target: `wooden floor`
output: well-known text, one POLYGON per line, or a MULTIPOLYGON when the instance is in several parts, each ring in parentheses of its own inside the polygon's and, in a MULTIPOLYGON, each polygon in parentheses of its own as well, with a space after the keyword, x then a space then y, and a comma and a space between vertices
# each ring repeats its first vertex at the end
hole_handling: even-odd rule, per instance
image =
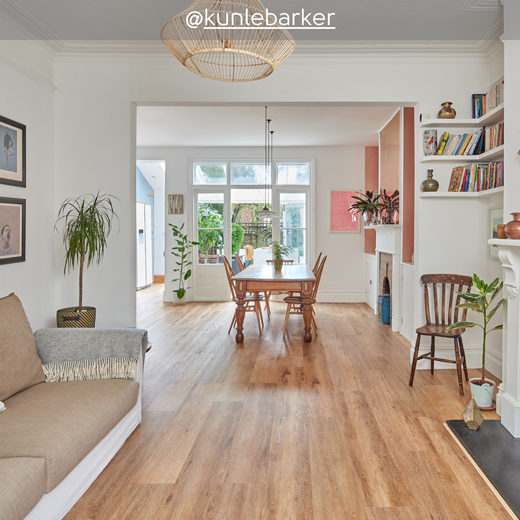
MULTIPOLYGON (((142 422, 110 464, 65 518, 69 519, 152 519, 214 519, 237 520, 268 519, 363 519, 370 520, 467 519, 498 520, 511 518, 443 426, 447 419, 459 418, 466 399, 459 397, 455 370, 440 370, 432 377, 428 371, 418 371, 413 389, 409 387, 409 342, 380 323, 366 304, 317 304, 316 308, 319 336, 309 344, 303 344, 299 317, 291 317, 287 342, 281 339, 285 309, 281 303, 272 303, 273 314, 260 337, 254 315, 246 315, 244 345, 238 346, 227 332, 234 310, 234 303, 194 303, 179 307, 162 303, 162 284, 138 293, 139 326, 148 329, 153 346, 146 359, 142 422)), ((499 418, 487 411, 486 418, 499 418)))

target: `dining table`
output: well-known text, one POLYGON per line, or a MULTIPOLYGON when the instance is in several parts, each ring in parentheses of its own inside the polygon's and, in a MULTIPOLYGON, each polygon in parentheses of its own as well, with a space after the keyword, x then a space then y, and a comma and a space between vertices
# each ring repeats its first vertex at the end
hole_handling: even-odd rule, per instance
POLYGON ((232 278, 236 291, 236 331, 236 343, 244 343, 243 325, 245 314, 245 298, 247 293, 286 292, 300 293, 303 299, 304 341, 307 343, 311 342, 312 299, 313 291, 316 279, 311 268, 305 264, 284 265, 280 273, 276 273, 273 265, 256 265, 252 264, 232 278))

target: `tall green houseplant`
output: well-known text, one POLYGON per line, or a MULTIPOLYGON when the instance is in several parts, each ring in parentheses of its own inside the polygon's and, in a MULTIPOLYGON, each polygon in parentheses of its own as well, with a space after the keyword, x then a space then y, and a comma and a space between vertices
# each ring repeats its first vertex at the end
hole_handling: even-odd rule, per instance
POLYGON ((172 232, 177 245, 172 247, 172 254, 177 258, 176 262, 177 267, 172 270, 178 274, 178 278, 172 280, 172 282, 179 281, 179 287, 175 292, 179 301, 183 298, 190 287, 185 287, 185 284, 193 273, 189 267, 193 263, 190 259, 193 245, 199 245, 199 243, 194 241, 189 240, 187 234, 183 234, 184 223, 179 227, 173 224, 169 224, 172 229, 172 232))
POLYGON ((107 244, 107 239, 111 232, 114 220, 119 218, 113 208, 112 199, 120 200, 108 194, 101 195, 98 191, 97 195, 89 194, 83 195, 76 198, 69 198, 64 201, 58 212, 58 218, 54 227, 57 232, 59 224, 63 222, 63 240, 66 250, 65 259, 64 274, 79 265, 79 310, 83 309, 83 273, 85 265, 89 266, 95 262, 99 264, 104 254, 107 244))

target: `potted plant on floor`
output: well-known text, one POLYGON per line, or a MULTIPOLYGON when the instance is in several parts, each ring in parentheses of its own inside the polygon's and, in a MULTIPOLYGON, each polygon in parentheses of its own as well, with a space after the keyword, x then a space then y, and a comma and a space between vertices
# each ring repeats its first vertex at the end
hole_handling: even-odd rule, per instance
POLYGON ((272 244, 272 248, 273 262, 275 273, 280 274, 282 270, 283 262, 285 256, 294 251, 293 248, 282 245, 278 242, 274 241, 272 244))
POLYGON ((470 309, 483 315, 483 325, 473 322, 468 321, 455 323, 449 326, 447 330, 452 330, 462 328, 480 327, 483 331, 483 346, 481 374, 481 378, 474 378, 470 379, 470 386, 472 395, 480 409, 492 407, 495 384, 493 381, 485 378, 485 370, 486 340, 489 333, 503 328, 502 323, 488 331, 488 324, 505 300, 501 299, 492 310, 489 310, 492 303, 503 288, 503 283, 497 278, 489 285, 475 274, 473 276, 473 284, 478 293, 469 293, 456 292, 467 302, 457 305, 457 308, 470 309))
POLYGON ((380 198, 380 209, 385 211, 385 224, 396 224, 398 220, 399 210, 399 191, 395 190, 392 194, 388 194, 384 189, 380 198))
POLYGON ((83 274, 85 263, 88 268, 94 261, 99 264, 104 254, 107 243, 107 239, 112 229, 114 219, 119 219, 113 208, 112 198, 119 200, 111 195, 100 195, 98 191, 96 195, 88 194, 75 198, 69 198, 64 201, 58 212, 58 218, 55 225, 56 232, 61 221, 64 225, 63 240, 66 248, 64 273, 72 269, 79 263, 79 306, 61 309, 57 311, 57 327, 90 328, 95 327, 96 308, 83 306, 83 274))
POLYGON ((358 201, 351 205, 350 211, 356 214, 362 213, 365 223, 368 225, 373 222, 375 216, 377 212, 380 207, 379 203, 380 195, 375 193, 374 191, 366 191, 366 193, 364 194, 360 192, 358 196, 353 196, 352 198, 358 201))
POLYGON ((179 227, 173 224, 169 224, 172 229, 172 232, 177 245, 172 247, 172 253, 177 259, 176 263, 177 267, 172 270, 178 274, 178 278, 172 280, 172 282, 178 281, 179 283, 178 289, 173 291, 173 301, 174 305, 181 305, 186 303, 186 291, 191 287, 185 287, 185 285, 193 273, 189 267, 192 263, 190 257, 193 245, 199 245, 199 243, 194 241, 189 240, 187 234, 183 234, 184 223, 179 227))

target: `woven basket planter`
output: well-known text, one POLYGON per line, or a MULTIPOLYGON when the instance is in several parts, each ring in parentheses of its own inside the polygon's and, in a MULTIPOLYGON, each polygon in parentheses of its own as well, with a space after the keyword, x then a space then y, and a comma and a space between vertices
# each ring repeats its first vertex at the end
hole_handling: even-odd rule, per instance
POLYGON ((80 312, 78 307, 59 309, 57 312, 57 328, 95 328, 96 309, 93 307, 82 307, 80 312))

